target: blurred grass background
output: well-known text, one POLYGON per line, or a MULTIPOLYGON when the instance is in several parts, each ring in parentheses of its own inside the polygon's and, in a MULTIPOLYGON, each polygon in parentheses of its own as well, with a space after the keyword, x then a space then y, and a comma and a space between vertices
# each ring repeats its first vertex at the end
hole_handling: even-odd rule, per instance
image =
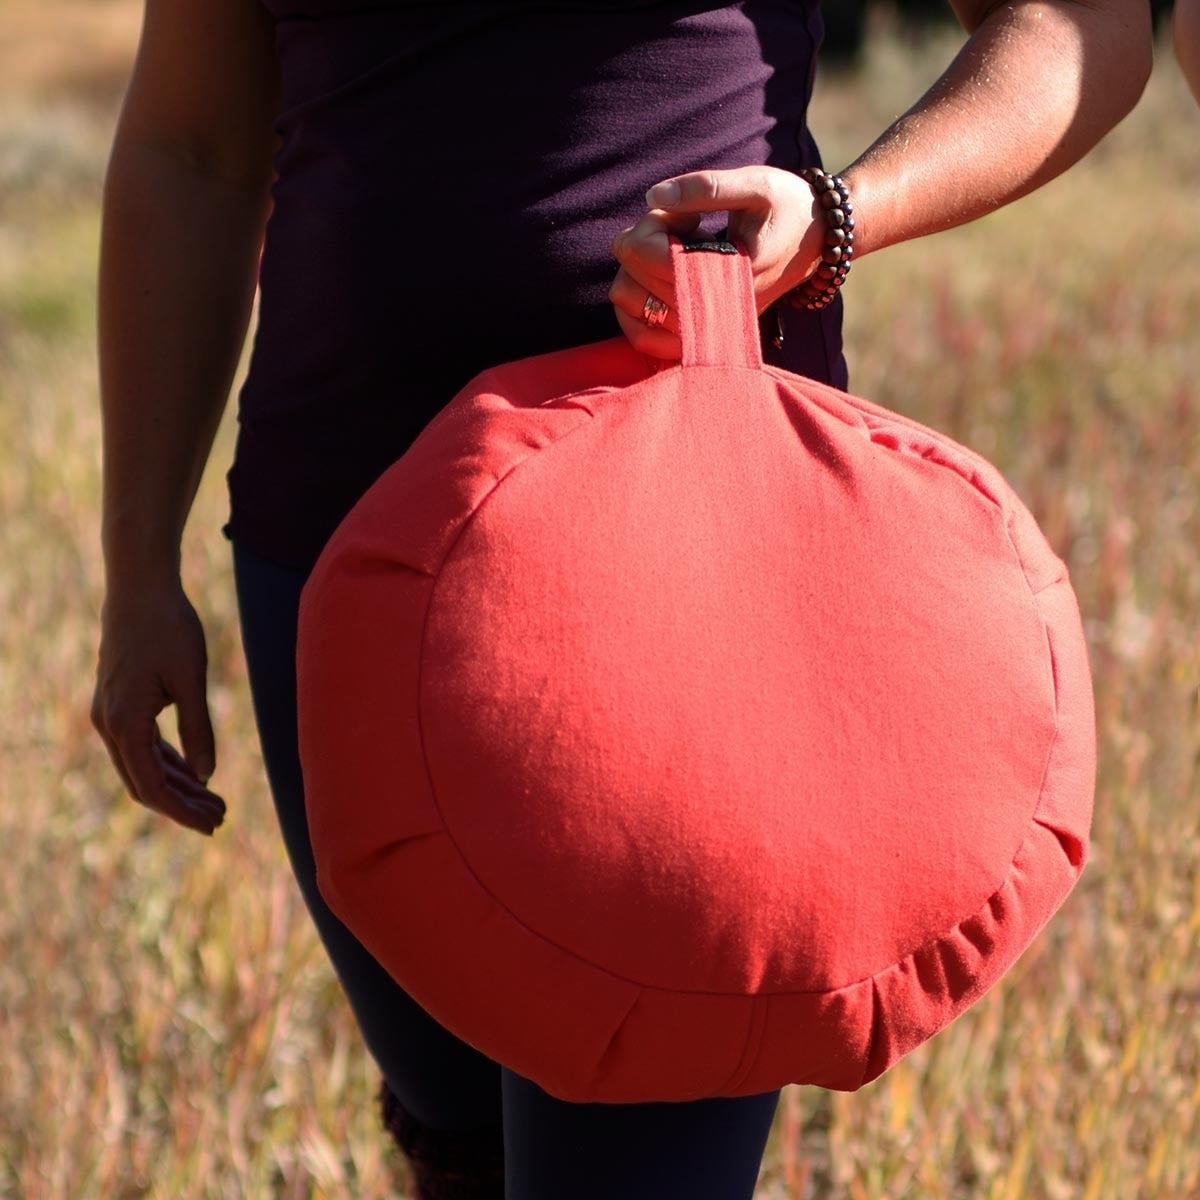
MULTIPOLYGON (((944 430, 994 459, 1021 493, 1070 567, 1085 615, 1096 680, 1101 758, 1092 865, 1064 910, 1001 986, 948 1031, 856 1096, 788 1089, 764 1167, 759 1200, 1132 1200, 1191 1200, 1200 1194, 1200 638, 1200 120, 1164 47, 1141 108, 1082 165, 1037 195, 971 226, 858 263, 847 294, 853 389, 944 430)), ((87 722, 102 572, 97 541, 99 478, 93 299, 100 180, 140 15, 137 0, 0 0, 0 873, 0 1198, 379 1198, 404 1194, 370 1102, 376 1080, 298 900, 273 826, 244 683, 222 521, 232 422, 226 421, 187 536, 184 574, 210 633, 212 705, 220 736, 218 786, 231 803, 228 825, 211 844, 156 821, 124 797, 87 722)), ((949 34, 913 44, 882 15, 858 72, 823 77, 812 120, 830 164, 847 162, 925 87, 954 49, 949 34)))

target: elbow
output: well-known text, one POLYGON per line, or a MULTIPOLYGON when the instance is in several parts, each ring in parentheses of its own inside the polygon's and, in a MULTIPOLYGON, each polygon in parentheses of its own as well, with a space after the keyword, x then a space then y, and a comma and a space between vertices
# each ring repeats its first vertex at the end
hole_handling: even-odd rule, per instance
POLYGON ((1136 107, 1144 92, 1151 76, 1153 62, 1152 49, 1148 47, 1144 59, 1139 56, 1136 62, 1131 62, 1124 80, 1124 88, 1119 98, 1120 110, 1117 116, 1118 121, 1123 119, 1136 107))
POLYGON ((1154 58, 1154 34, 1148 6, 1146 4, 1143 22, 1139 25, 1137 42, 1130 52, 1130 60, 1129 109, 1131 110, 1140 100, 1151 77, 1154 58))
POLYGON ((1176 0, 1173 16, 1172 38, 1175 57, 1194 97, 1200 103, 1200 0, 1176 0))
POLYGON ((1121 0, 1104 7, 1112 14, 1113 27, 1110 34, 1111 63, 1108 71, 1104 72, 1110 84, 1117 87, 1116 101, 1123 105, 1122 117, 1130 112, 1140 100, 1152 74, 1154 53, 1154 33, 1150 5, 1141 0, 1121 0))
POLYGON ((1101 136, 1125 118, 1136 106, 1144 93, 1153 69, 1154 39, 1150 7, 1144 0, 1107 0, 1103 3, 1071 3, 1076 15, 1081 69, 1084 85, 1081 103, 1093 114, 1101 136))

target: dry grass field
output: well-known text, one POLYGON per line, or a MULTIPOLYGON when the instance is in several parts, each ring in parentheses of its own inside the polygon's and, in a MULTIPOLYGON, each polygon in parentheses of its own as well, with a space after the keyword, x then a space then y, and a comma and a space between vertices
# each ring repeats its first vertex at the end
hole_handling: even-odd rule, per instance
MULTIPOLYGON (((858 1095, 787 1091, 761 1179, 760 1200, 1191 1200, 1200 1195, 1200 167, 1200 117, 1162 50, 1143 106, 1085 163, 1038 195, 971 227, 862 261, 849 283, 849 334, 854 389, 942 429, 993 458, 1025 498, 1071 569, 1086 619, 1096 683, 1101 757, 1093 861, 1068 905, 1000 988, 944 1034, 858 1095)), ((376 1199, 404 1194, 369 1102, 376 1081, 288 875, 261 775, 239 653, 229 565, 220 533, 231 429, 227 420, 188 532, 184 570, 210 636, 212 699, 220 740, 217 785, 231 803, 228 824, 211 843, 155 821, 124 797, 87 722, 100 591, 98 429, 93 337, 98 198, 106 151, 138 16, 133 0, 0 0, 0 941, 0 1199, 9 1200, 376 1199)), ((824 80, 814 121, 830 162, 844 162, 916 94, 948 54, 946 42, 915 49, 888 35, 876 37, 861 76, 824 80)))

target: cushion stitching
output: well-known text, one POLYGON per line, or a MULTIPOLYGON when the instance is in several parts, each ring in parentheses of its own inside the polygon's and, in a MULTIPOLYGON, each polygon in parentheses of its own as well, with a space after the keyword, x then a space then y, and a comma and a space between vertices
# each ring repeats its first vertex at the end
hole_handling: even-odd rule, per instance
MULTIPOLYGON (((834 997, 869 983, 873 985, 881 976, 954 937, 965 926, 987 911, 999 895, 1012 883, 1016 863, 1029 841, 1029 832, 1022 840, 1001 884, 979 907, 944 932, 933 937, 909 953, 871 974, 832 988, 804 990, 741 992, 669 987, 634 979, 583 957, 576 951, 563 945, 527 924, 484 884, 455 840, 448 827, 444 823, 442 831, 456 850, 466 871, 480 888, 515 925, 527 933, 585 966, 624 984, 649 992, 677 995, 687 995, 750 999, 774 997, 834 997)), ((426 769, 435 805, 444 822, 427 762, 426 769)), ((1030 824, 1054 831, 1035 817, 1031 817, 1030 824)))

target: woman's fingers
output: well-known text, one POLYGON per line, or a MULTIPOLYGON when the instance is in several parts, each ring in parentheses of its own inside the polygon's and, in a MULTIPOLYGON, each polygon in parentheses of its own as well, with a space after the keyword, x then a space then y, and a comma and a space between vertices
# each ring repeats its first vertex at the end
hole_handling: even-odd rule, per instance
POLYGON ((704 213, 729 212, 728 236, 742 245, 750 256, 759 311, 810 274, 820 256, 824 222, 811 188, 798 175, 773 167, 753 166, 735 169, 692 172, 665 180, 650 188, 646 197, 664 224, 672 228, 686 217, 698 222, 704 213))
POLYGON ((673 302, 674 298, 673 285, 669 280, 646 284, 634 278, 625 268, 621 268, 610 288, 609 297, 616 308, 651 331, 657 330, 678 334, 678 322, 673 302))
POLYGON ((673 270, 670 248, 670 235, 685 236, 695 231, 701 219, 697 213, 674 216, 653 209, 631 227, 618 234, 613 243, 613 252, 623 272, 642 293, 638 301, 639 311, 647 293, 673 306, 673 270))
POLYGON ((679 339, 669 237, 693 233, 700 223, 700 215, 684 214, 675 216, 652 210, 632 227, 619 233, 614 241, 613 252, 621 266, 609 293, 621 328, 637 350, 654 357, 677 358, 682 353, 679 339))
POLYGON ((169 686, 177 708, 179 734, 186 765, 201 783, 206 783, 215 771, 215 737, 206 699, 206 657, 202 647, 199 655, 182 667, 180 680, 171 682, 169 686))
POLYGON ((160 738, 157 749, 162 762, 165 782, 175 796, 194 814, 203 820, 202 832, 210 833, 224 821, 226 809, 223 799, 211 791, 197 778, 188 764, 170 744, 160 738))
POLYGON ((153 713, 118 704, 109 707, 105 714, 100 732, 121 777, 134 798, 142 804, 188 828, 210 835, 224 818, 224 802, 205 787, 177 753, 159 735, 153 713))
POLYGON ((633 226, 619 233, 613 242, 613 252, 618 261, 639 283, 652 287, 656 284, 670 286, 673 278, 669 241, 670 235, 685 236, 696 231, 702 216, 698 213, 669 214, 653 208, 633 226))
POLYGON ((659 182, 648 190, 645 200, 649 206, 675 214, 700 214, 718 211, 738 211, 770 208, 776 199, 781 171, 763 167, 748 167, 728 170, 709 170, 689 173, 659 182))
POLYGON ((134 800, 188 828, 210 835, 225 817, 225 803, 205 786, 215 766, 215 744, 206 698, 206 654, 201 623, 179 587, 162 594, 134 588, 106 600, 92 719, 122 780, 134 800), (183 754, 163 740, 156 724, 160 712, 171 705, 176 708, 183 754))
POLYGON ((92 724, 100 736, 111 761, 127 791, 136 798, 136 789, 133 781, 125 767, 121 754, 115 742, 108 731, 106 722, 94 703, 92 714, 92 724))
POLYGON ((662 329, 653 329, 618 308, 616 314, 619 326, 636 350, 653 358, 676 359, 682 356, 682 348, 678 334, 662 329))
POLYGON ((622 266, 610 288, 609 297, 614 306, 619 325, 636 349, 653 357, 678 358, 682 352, 678 331, 678 321, 674 306, 674 288, 671 280, 656 280, 648 285, 636 279, 622 266))

